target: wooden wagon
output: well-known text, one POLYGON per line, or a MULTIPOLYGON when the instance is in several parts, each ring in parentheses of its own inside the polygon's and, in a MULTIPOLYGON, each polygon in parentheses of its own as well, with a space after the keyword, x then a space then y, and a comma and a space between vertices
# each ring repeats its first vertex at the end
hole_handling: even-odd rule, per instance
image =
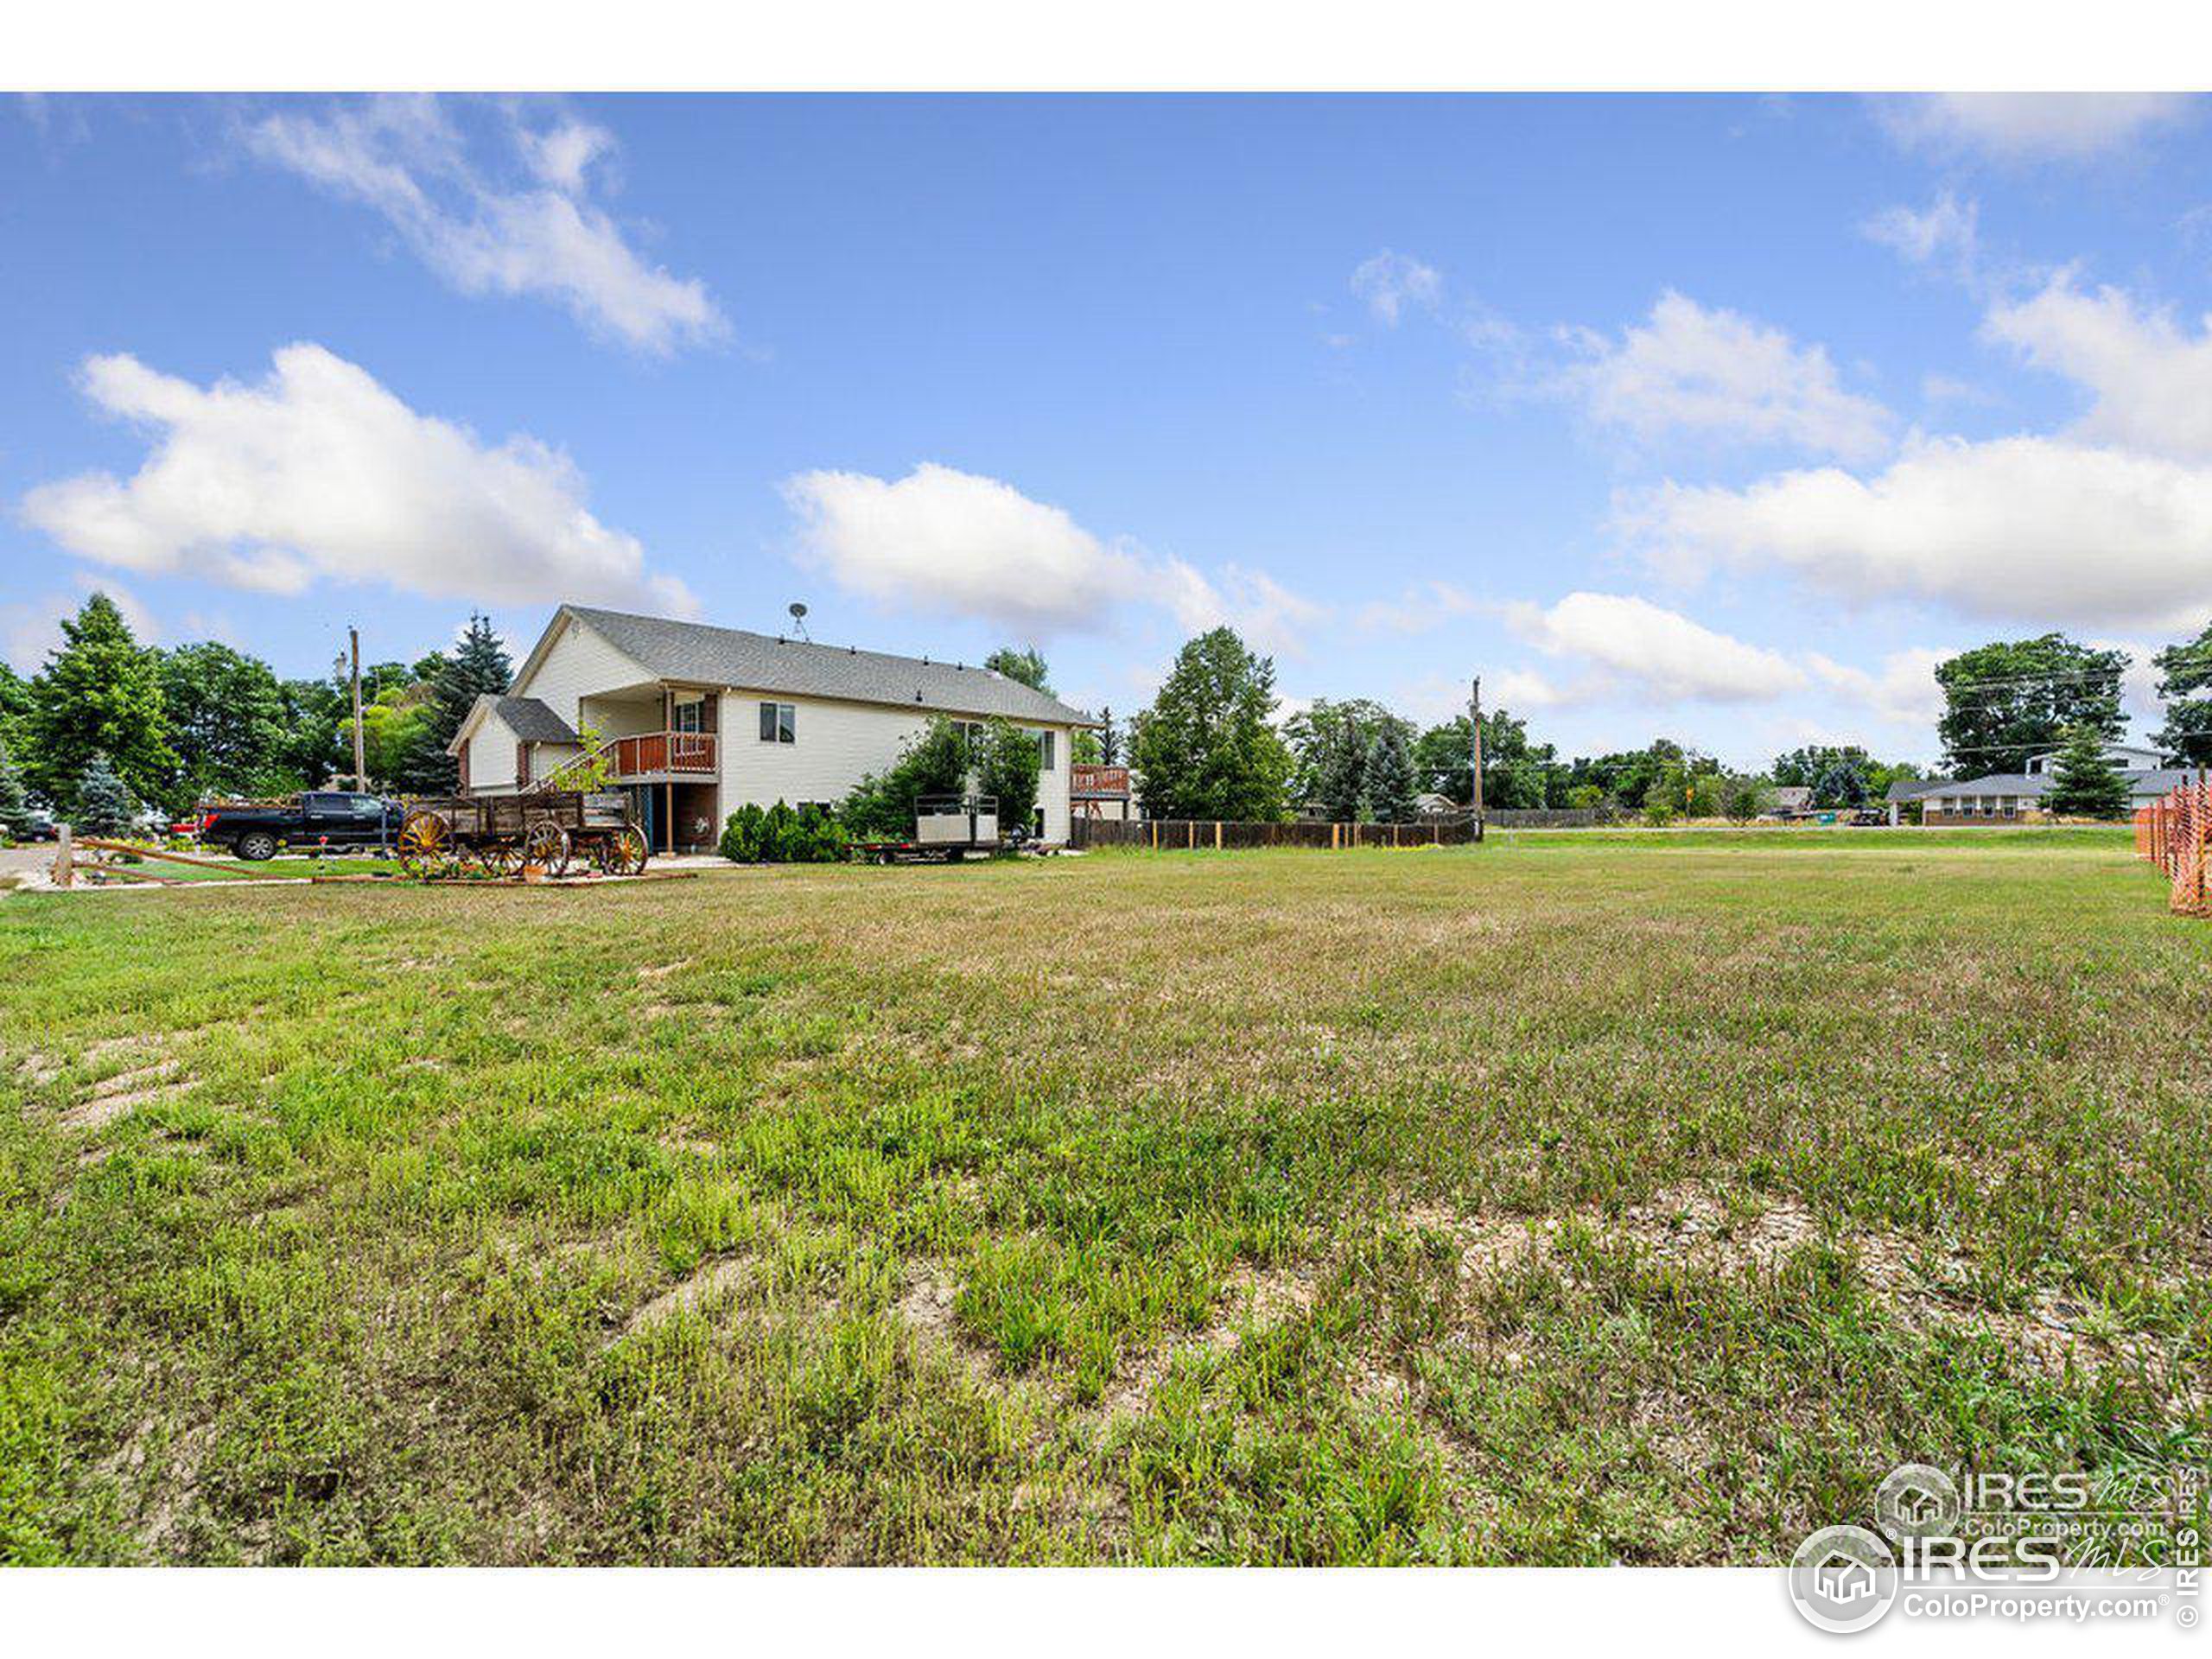
POLYGON ((514 876, 527 864, 551 877, 566 874, 573 861, 582 861, 604 874, 636 874, 645 869, 649 847, 643 830, 628 814, 626 798, 617 792, 540 790, 521 794, 465 796, 412 801, 397 841, 397 855, 408 874, 424 877, 457 874, 470 863, 493 876, 514 876))

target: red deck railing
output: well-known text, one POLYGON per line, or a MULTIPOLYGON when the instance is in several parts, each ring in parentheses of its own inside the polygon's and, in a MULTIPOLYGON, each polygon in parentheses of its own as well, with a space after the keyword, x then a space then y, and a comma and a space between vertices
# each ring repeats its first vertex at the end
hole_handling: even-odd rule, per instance
POLYGON ((705 733, 661 732, 614 739, 611 748, 615 777, 624 779, 661 774, 713 775, 716 770, 716 734, 705 733))

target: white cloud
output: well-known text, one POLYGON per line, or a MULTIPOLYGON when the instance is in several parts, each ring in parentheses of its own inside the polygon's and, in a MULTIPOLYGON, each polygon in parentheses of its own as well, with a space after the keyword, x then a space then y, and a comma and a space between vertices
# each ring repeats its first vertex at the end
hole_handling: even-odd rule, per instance
POLYGON ((639 543, 601 524, 585 507, 583 480, 563 454, 525 435, 488 448, 464 428, 416 412, 359 367, 315 345, 296 344, 276 352, 271 375, 254 385, 223 380, 207 389, 156 372, 129 355, 92 357, 83 366, 83 387, 99 409, 154 431, 150 456, 129 480, 97 472, 37 486, 22 501, 23 516, 73 555, 111 568, 149 574, 182 573, 244 589, 297 594, 321 579, 382 582, 405 592, 496 603, 540 603, 560 600, 649 604, 688 614, 696 605, 679 581, 647 575, 639 543))
POLYGON ((1923 211, 1895 205, 1870 216, 1860 227, 1866 238, 1887 247, 1914 265, 1944 268, 1961 281, 1972 283, 1980 261, 1979 208, 1972 200, 1962 203, 1949 191, 1945 189, 1923 211))
POLYGON ((1408 588, 1396 601, 1373 601, 1362 607, 1356 620, 1362 629, 1413 634, 1431 631, 1452 618, 1480 613, 1490 607, 1458 586, 1440 580, 1433 580, 1408 588))
POLYGON ((1262 650, 1300 654, 1303 632, 1325 612, 1261 572, 1230 565, 1216 580, 1185 562, 1101 541, 1059 507, 1034 500, 1001 480, 925 462, 898 480, 842 471, 813 471, 785 480, 783 493, 799 520, 799 556, 846 588, 877 602, 989 620, 1027 638, 1109 629, 1126 604, 1155 606, 1192 632, 1226 622, 1262 650))
POLYGON ((2026 300, 1997 306, 1984 326, 1989 338, 2015 346, 2031 365, 2070 378, 2094 395, 2094 406, 2072 430, 2082 440, 2117 444, 2183 458, 2212 458, 2212 321, 2188 332, 2166 311, 2142 308, 2126 292, 2109 287, 2085 294, 2063 273, 2026 300))
POLYGON ((1780 568, 1829 591, 1855 598, 1897 595, 1940 601, 1970 616, 2062 625, 2200 626, 2212 601, 2212 471, 2164 458, 2025 435, 1984 442, 1916 437, 1891 465, 1867 479, 1833 467, 1785 472, 1740 489, 1665 485, 1623 515, 1623 528, 1662 567, 1692 576, 1713 565, 1780 568))
POLYGON ((1592 420, 1649 441, 1679 432, 1733 442, 1786 445, 1849 459, 1878 454, 1890 445, 1891 415, 1878 402, 1845 391, 1825 350, 1817 345, 1800 346, 1785 332, 1726 309, 1707 308, 1670 290, 1657 301, 1646 324, 1629 327, 1618 340, 1585 329, 1570 335, 1586 359, 1560 376, 1560 388, 1581 398, 1592 420))
POLYGON ((655 355, 726 337, 728 323, 699 280, 678 278, 640 258, 608 213, 593 200, 588 171, 613 148, 606 130, 570 118, 531 126, 515 105, 491 106, 525 177, 506 176, 473 156, 467 137, 433 96, 389 95, 332 106, 321 117, 283 112, 250 127, 245 140, 252 155, 381 213, 428 265, 463 294, 536 295, 556 300, 595 332, 655 355))
POLYGON ((1937 664, 1957 653, 1956 649, 1917 647, 1887 654, 1878 671, 1872 671, 1845 664, 1817 652, 1808 653, 1806 662, 1817 680, 1834 692, 1882 718, 1906 726, 1931 726, 1943 709, 1943 698, 1933 672, 1937 664))
POLYGON ((1950 154, 1971 154, 1998 161, 2082 160, 2123 149, 2159 129, 2177 124, 2193 115, 2193 101, 2188 95, 2165 92, 2011 92, 1915 94, 1880 98, 1875 106, 1882 124, 1896 141, 1907 147, 1950 154))
POLYGON ((1350 281, 1353 292, 1365 301, 1374 316, 1387 326, 1395 327, 1408 306, 1434 311, 1441 302, 1443 289, 1441 273, 1417 259, 1384 249, 1357 267, 1350 281))
POLYGON ((0 602, 0 657, 26 676, 41 670, 49 654, 63 643, 62 620, 76 614, 92 593, 105 593, 116 605, 137 641, 142 645, 161 642, 165 633, 153 613, 131 589, 109 577, 97 579, 81 573, 77 579, 75 594, 52 590, 35 599, 0 602))
POLYGON ((1756 702, 1800 690, 1808 683, 1805 673, 1779 654, 1712 630, 1682 615, 1634 596, 1577 591, 1547 609, 1525 601, 1505 607, 1506 624, 1524 643, 1584 671, 1583 679, 1560 691, 1535 677, 1522 689, 1522 701, 1589 701, 1604 696, 1633 695, 1656 701, 1756 702))

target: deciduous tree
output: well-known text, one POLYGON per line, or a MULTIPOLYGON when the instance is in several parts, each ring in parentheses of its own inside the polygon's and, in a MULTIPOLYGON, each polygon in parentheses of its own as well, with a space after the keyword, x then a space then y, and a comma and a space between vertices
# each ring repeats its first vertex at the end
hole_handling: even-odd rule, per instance
POLYGON ((1141 777, 1144 806, 1151 817, 1271 821, 1282 817, 1293 758, 1273 724, 1274 674, 1272 660, 1251 652, 1231 628, 1222 626, 1186 643, 1152 706, 1134 722, 1130 760, 1141 777))
POLYGON ((1947 660, 1934 671, 1947 702, 1937 728, 1948 765, 1961 777, 2024 772, 2030 755, 2056 747, 2070 726, 2087 725, 2105 740, 2117 739, 2124 729, 2120 681, 2128 660, 2126 652, 2087 647, 2055 632, 2026 640, 1993 642, 1947 660))
POLYGON ((1041 692, 1050 693, 1046 660, 1034 647, 1019 649, 1007 645, 994 651, 984 659, 985 667, 1041 692))
POLYGON ((2165 724, 2152 741, 2183 766, 2212 767, 2212 625, 2209 625, 2194 640, 2171 645, 2156 653, 2152 661, 2160 672, 2158 693, 2165 706, 2165 724))

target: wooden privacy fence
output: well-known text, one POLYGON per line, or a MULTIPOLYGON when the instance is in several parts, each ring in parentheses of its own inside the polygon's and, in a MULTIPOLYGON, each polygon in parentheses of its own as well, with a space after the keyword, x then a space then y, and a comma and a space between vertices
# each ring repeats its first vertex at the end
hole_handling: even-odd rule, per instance
POLYGON ((1133 821, 1078 817, 1071 820, 1070 846, 1078 849, 1119 846, 1170 850, 1220 850, 1274 847, 1302 847, 1333 849, 1470 844, 1482 840, 1482 822, 1469 818, 1425 820, 1400 823, 1361 823, 1160 819, 1133 821))
POLYGON ((2212 781, 2182 785, 2152 804, 2138 809, 2134 816, 2137 852, 2165 871, 2171 884, 2171 906, 2175 912, 2201 916, 2212 915, 2212 891, 2208 890, 2208 856, 2212 856, 2212 781))

